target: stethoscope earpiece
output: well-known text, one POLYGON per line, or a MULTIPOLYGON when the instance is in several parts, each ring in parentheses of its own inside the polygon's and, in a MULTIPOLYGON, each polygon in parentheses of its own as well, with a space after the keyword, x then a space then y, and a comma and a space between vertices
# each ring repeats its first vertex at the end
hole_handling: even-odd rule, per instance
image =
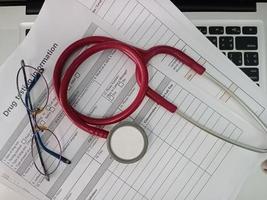
POLYGON ((146 134, 143 128, 133 122, 122 122, 116 125, 115 125, 109 133, 107 140, 107 147, 110 154, 112 158, 119 162, 127 164, 133 163, 139 161, 145 154, 147 150, 148 144, 148 139, 146 134))

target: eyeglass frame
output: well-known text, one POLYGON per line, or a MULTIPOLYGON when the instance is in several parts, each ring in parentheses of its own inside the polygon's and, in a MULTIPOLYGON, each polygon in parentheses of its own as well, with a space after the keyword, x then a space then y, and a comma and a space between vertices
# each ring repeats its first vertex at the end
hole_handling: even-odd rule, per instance
POLYGON ((62 148, 59 140, 55 134, 45 126, 39 126, 36 119, 36 116, 43 111, 48 103, 49 99, 49 87, 47 82, 44 76, 43 77, 44 68, 37 69, 29 65, 26 65, 24 60, 21 60, 21 66, 17 72, 16 80, 16 84, 18 92, 18 96, 19 96, 23 104, 26 109, 30 124, 33 136, 32 138, 31 145, 31 151, 35 168, 37 169, 39 173, 45 176, 48 182, 50 179, 50 175, 55 172, 58 168, 61 161, 67 164, 71 164, 71 161, 63 156, 62 155, 62 148), (41 109, 33 110, 33 107, 30 95, 29 94, 38 81, 41 77, 42 77, 45 82, 48 92, 46 101, 44 105, 41 109), (51 150, 45 146, 39 133, 41 131, 49 131, 56 139, 60 149, 60 154, 57 153, 51 150), (41 152, 41 148, 49 154, 55 158, 59 160, 59 161, 56 167, 52 172, 48 173, 46 168, 44 162, 41 152), (22 94, 20 94, 19 85, 19 74, 22 69, 26 90, 25 99, 25 103, 23 100, 22 94), (25 67, 30 68, 38 72, 37 74, 29 85, 28 84, 27 77, 25 69, 25 67), (34 140, 36 146, 38 155, 44 172, 40 172, 42 171, 36 165, 33 153, 33 142, 34 140))

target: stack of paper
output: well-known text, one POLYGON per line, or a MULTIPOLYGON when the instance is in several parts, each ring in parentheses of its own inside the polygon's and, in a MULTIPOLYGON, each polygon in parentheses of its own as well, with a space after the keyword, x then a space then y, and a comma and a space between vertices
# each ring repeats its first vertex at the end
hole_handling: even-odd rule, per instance
MULTIPOLYGON (((64 49, 73 42, 83 37, 97 35, 113 37, 144 49, 160 44, 166 44, 182 50, 204 66, 210 74, 232 90, 255 111, 267 125, 266 96, 222 54, 206 40, 186 18, 167 1, 125 0, 104 1, 100 0, 47 0, 44 5, 31 31, 24 41, 2 66, 0 73, 1 102, 0 109, 1 138, 0 145, 0 170, 1 180, 13 188, 35 199, 52 199, 59 200, 76 199, 80 200, 99 199, 201 199, 228 199, 240 186, 251 169, 258 163, 260 155, 244 150, 222 141, 206 133, 180 117, 167 111, 147 98, 133 115, 126 120, 133 120, 144 127, 149 137, 149 148, 143 159, 136 163, 127 165, 116 162, 109 156, 104 140, 92 136, 77 128, 63 113, 52 89, 48 108, 43 112, 41 120, 60 137, 64 150, 64 155, 72 161, 71 165, 61 165, 49 182, 37 172, 33 165, 30 150, 31 132, 25 109, 17 97, 15 78, 21 58, 34 67, 42 66, 46 69, 44 75, 50 82, 56 60, 64 49)), ((177 105, 181 111, 218 132, 234 139, 239 139, 259 130, 243 118, 247 115, 237 103, 217 85, 205 78, 198 75, 178 61, 169 56, 161 55, 154 58, 149 64, 150 86, 177 105)), ((70 85, 69 95, 75 108, 83 113, 98 117, 109 116, 126 108, 134 98, 139 88, 135 80, 135 68, 133 63, 119 51, 107 50, 93 56, 81 65, 70 85)), ((54 162, 50 157, 46 162, 54 162)))

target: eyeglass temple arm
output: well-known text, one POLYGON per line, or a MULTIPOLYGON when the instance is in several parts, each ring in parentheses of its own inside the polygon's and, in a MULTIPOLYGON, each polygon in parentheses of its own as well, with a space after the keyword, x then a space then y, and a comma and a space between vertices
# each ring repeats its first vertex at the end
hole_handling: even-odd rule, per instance
POLYGON ((34 78, 32 82, 29 86, 28 91, 30 92, 35 85, 37 83, 41 76, 41 74, 37 74, 34 78))
POLYGON ((38 81, 40 79, 41 75, 44 71, 43 67, 42 69, 41 67, 40 74, 38 73, 34 78, 30 85, 29 84, 28 88, 26 92, 25 99, 26 104, 29 102, 27 101, 29 97, 28 93, 29 93, 38 81))
POLYGON ((40 136, 39 131, 34 132, 36 133, 38 141, 43 149, 48 153, 54 157, 58 159, 67 164, 71 164, 71 161, 63 156, 59 154, 58 154, 53 151, 49 149, 44 145, 40 136))
POLYGON ((44 171, 44 174, 47 180, 49 181, 50 179, 50 177, 48 173, 47 174, 47 170, 44 163, 40 148, 39 143, 37 140, 35 133, 34 136, 32 137, 34 137, 37 150, 40 160, 42 167, 44 171))
POLYGON ((41 75, 44 71, 44 69, 42 68, 40 69, 38 74, 34 77, 33 81, 32 81, 29 86, 28 84, 25 68, 24 69, 25 64, 24 60, 21 60, 21 65, 23 68, 23 72, 25 84, 25 86, 27 90, 26 89, 25 101, 27 108, 29 105, 29 103, 32 110, 32 105, 31 100, 29 95, 28 95, 29 93, 38 81, 40 79, 41 75))

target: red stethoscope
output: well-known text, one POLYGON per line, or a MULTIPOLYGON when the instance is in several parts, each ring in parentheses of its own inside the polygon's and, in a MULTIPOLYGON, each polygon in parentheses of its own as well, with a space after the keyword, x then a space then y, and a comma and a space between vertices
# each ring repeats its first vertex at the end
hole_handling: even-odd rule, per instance
MULTIPOLYGON (((77 41, 68 46, 59 57, 56 63, 53 75, 53 82, 56 94, 61 105, 65 113, 74 124, 83 130, 93 135, 103 138, 110 138, 109 132, 96 126, 100 126, 112 124, 122 121, 131 115, 141 104, 145 96, 147 96, 160 105, 172 113, 177 112, 192 123, 202 129, 228 142, 244 148, 244 144, 239 144, 235 141, 233 141, 229 138, 222 136, 190 119, 177 110, 177 106, 167 100, 148 86, 148 73, 147 64, 153 57, 159 54, 165 54, 173 56, 181 62, 189 67, 201 76, 205 72, 205 68, 180 50, 172 47, 163 45, 155 46, 147 50, 145 50, 132 46, 120 41, 111 38, 100 36, 90 36, 77 41), (78 112, 68 103, 67 92, 70 81, 73 75, 80 65, 87 59, 94 54, 107 49, 115 49, 121 51, 131 59, 136 64, 136 79, 140 89, 134 100, 132 102, 130 106, 121 112, 110 117, 102 118, 93 118, 78 112), (85 46, 90 46, 87 48, 73 60, 69 66, 67 66, 66 70, 63 74, 63 69, 65 69, 66 62, 71 55, 85 46)), ((118 161, 128 160, 124 158, 118 161)), ((137 159, 127 159, 132 161, 137 159)), ((117 131, 110 131, 113 133, 117 131)), ((118 141, 123 143, 125 141, 118 141)), ((145 140, 143 144, 147 143, 145 140)), ((126 126, 130 126, 128 123, 126 126)), ((128 140, 134 140, 133 138, 128 140)))
POLYGON ((178 59, 199 74, 203 74, 205 68, 203 67, 181 51, 169 46, 156 46, 147 50, 143 50, 129 45, 114 39, 100 36, 93 36, 84 38, 77 41, 68 46, 60 56, 54 69, 53 80, 55 91, 66 114, 78 127, 89 133, 103 138, 107 138, 109 131, 95 127, 99 125, 107 125, 119 122, 131 115, 140 105, 146 95, 154 101, 168 110, 173 113, 177 110, 176 106, 161 96, 155 91, 148 86, 148 70, 146 65, 152 57, 161 54, 168 54, 173 56, 178 59), (128 56, 136 65, 136 76, 137 82, 140 88, 136 97, 128 108, 121 112, 113 116, 105 118, 93 118, 82 114, 78 112, 68 103, 67 96, 67 91, 71 78, 79 66, 88 58, 94 54, 101 51, 106 50, 107 49, 115 49, 119 50, 128 56), (78 56, 74 60, 68 67, 63 76, 63 69, 67 60, 74 52, 83 47, 93 45, 85 50, 78 56))

